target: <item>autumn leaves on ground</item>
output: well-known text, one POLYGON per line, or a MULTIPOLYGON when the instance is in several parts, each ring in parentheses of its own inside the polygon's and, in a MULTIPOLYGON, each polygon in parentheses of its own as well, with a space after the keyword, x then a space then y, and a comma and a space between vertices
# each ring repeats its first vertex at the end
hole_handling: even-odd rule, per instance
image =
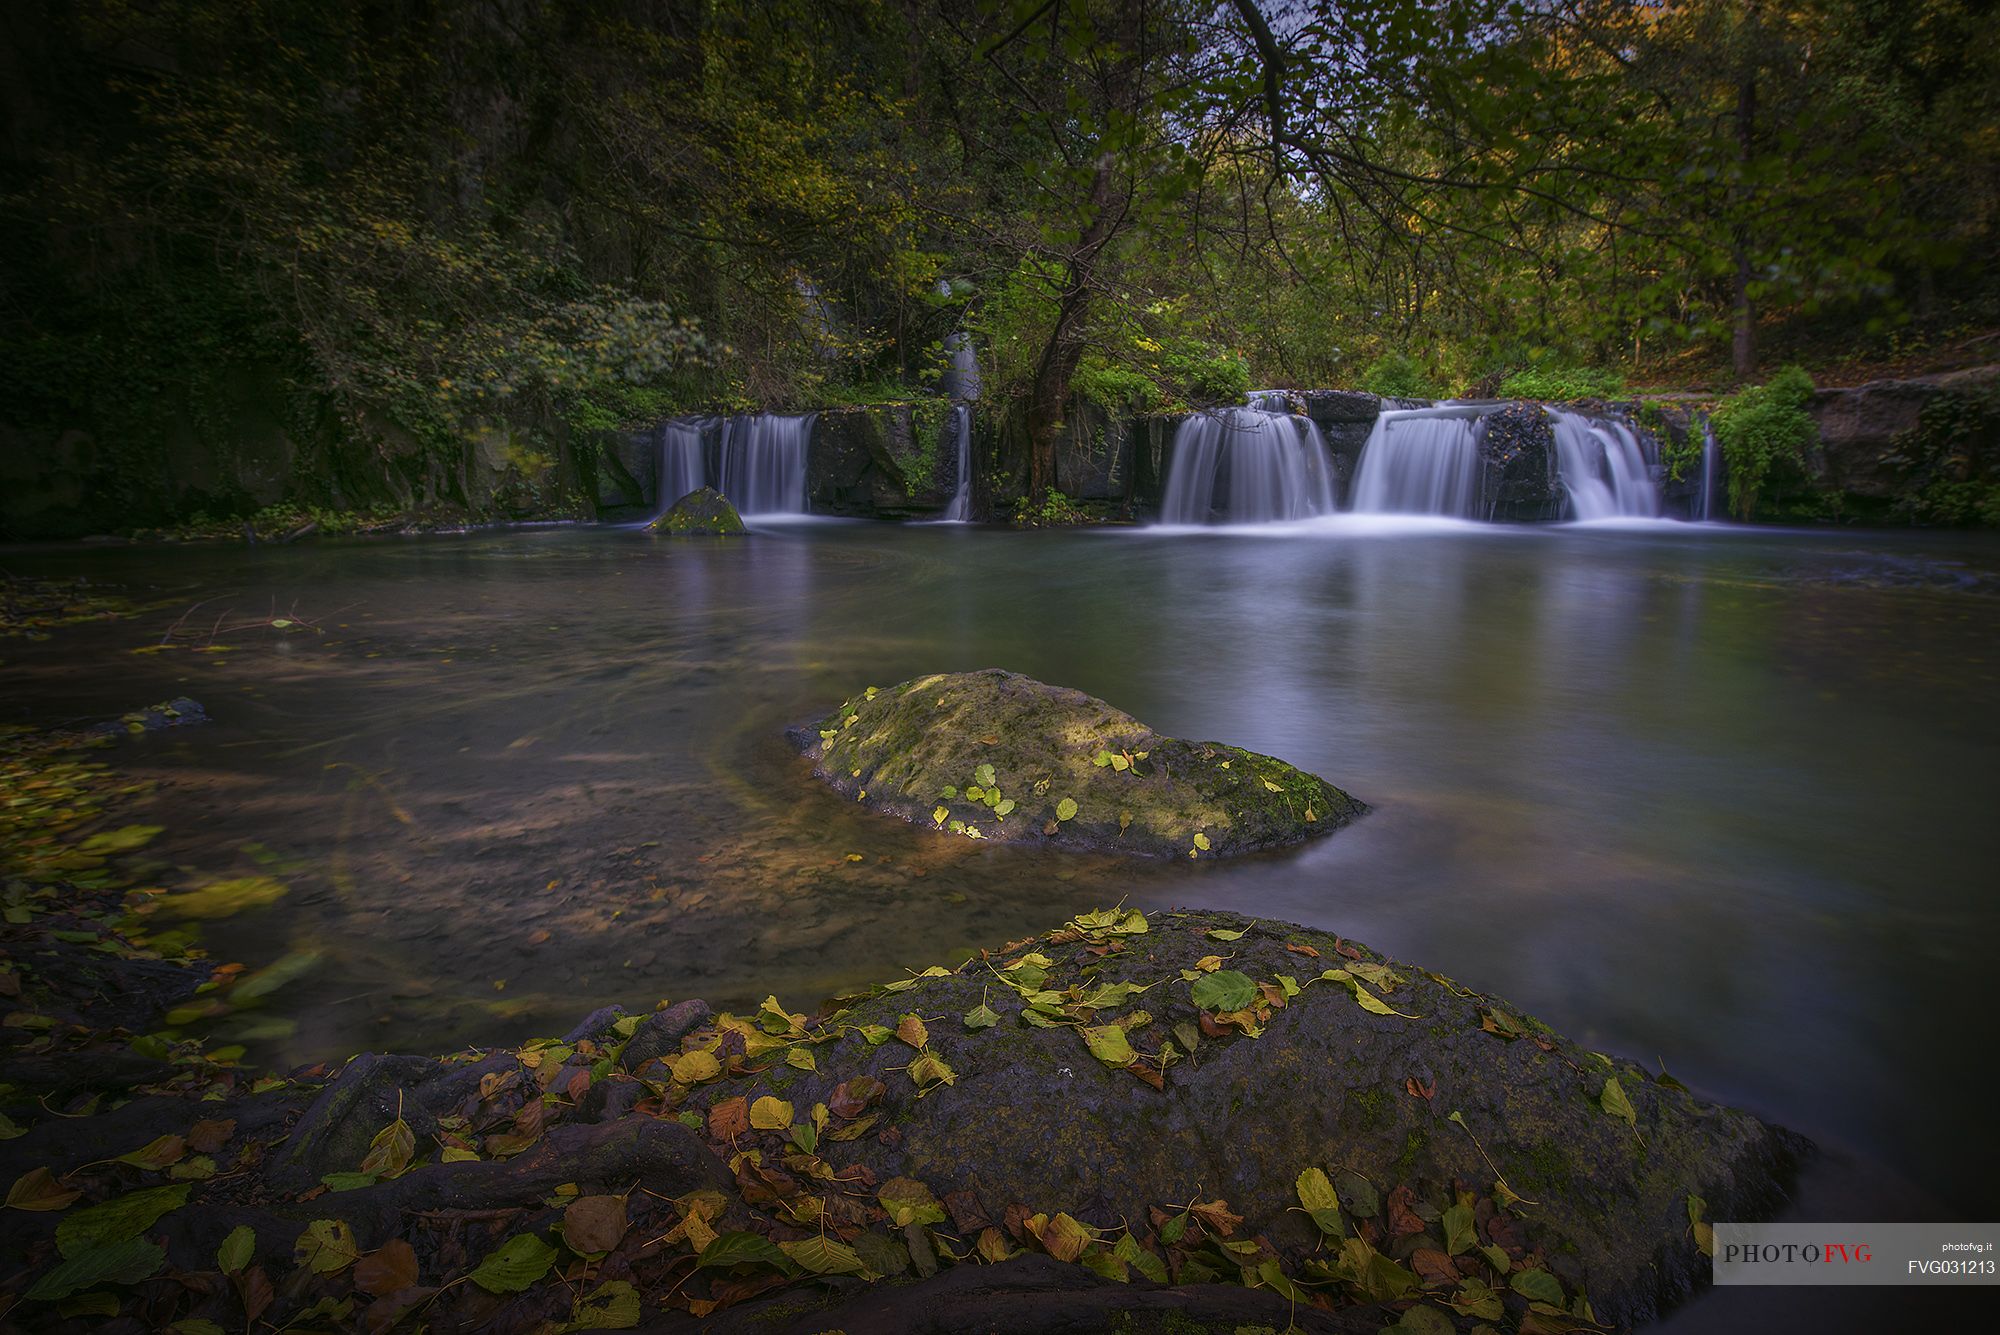
POLYGON ((1090 1311, 1130 1322, 1336 1330, 1593 1330, 1648 1317, 1698 1282, 1709 1218, 1768 1211, 1803 1144, 1742 1114, 1700 1105, 1671 1078, 1575 1046, 1493 999, 1323 932, 1225 915, 1104 910, 811 1011, 768 1000, 753 1015, 716 1014, 696 999, 641 1014, 597 1010, 561 1038, 438 1056, 360 1056, 340 1067, 266 1073, 196 1038, 204 1015, 254 1010, 288 981, 283 961, 248 969, 203 955, 199 922, 257 901, 210 889, 197 914, 145 852, 155 829, 120 821, 119 736, 193 715, 184 705, 80 733, 7 735, 0 833, 6 859, 3 1174, 10 1185, 0 1228, 7 1321, 23 1328, 559 1330, 695 1325, 708 1329, 952 1328, 968 1311, 1028 1331, 1090 1311))

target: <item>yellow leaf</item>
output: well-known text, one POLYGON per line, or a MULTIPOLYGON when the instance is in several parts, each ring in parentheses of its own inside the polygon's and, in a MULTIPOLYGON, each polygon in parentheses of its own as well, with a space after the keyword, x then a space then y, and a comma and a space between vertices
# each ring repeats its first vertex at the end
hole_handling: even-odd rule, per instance
POLYGON ((749 1115, 751 1126, 756 1129, 782 1131, 791 1127, 794 1116, 794 1105, 771 1096, 762 1096, 753 1102, 749 1115))

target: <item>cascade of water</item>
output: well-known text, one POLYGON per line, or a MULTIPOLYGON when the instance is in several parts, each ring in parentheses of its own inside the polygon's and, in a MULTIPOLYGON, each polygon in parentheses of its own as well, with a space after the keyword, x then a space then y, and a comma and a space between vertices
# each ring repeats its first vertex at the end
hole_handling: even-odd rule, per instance
POLYGON ((947 522, 969 522, 972 493, 972 436, 970 407, 961 404, 955 406, 949 419, 956 443, 956 484, 954 496, 942 518, 947 522))
POLYGON ((813 415, 790 416, 763 414, 731 417, 724 426, 720 454, 720 490, 743 515, 801 513, 805 512, 807 447, 813 415))
POLYGON ((664 422, 660 429, 659 505, 663 511, 682 497, 708 484, 704 455, 704 433, 714 420, 707 418, 677 418, 664 422))
POLYGON ((1702 468, 1700 490, 1692 502, 1691 517, 1697 521, 1709 521, 1714 513, 1714 491, 1719 478, 1720 448, 1712 423, 1705 420, 1702 425, 1703 433, 1702 468))
POLYGON ((1379 414, 1361 454, 1355 482, 1353 507, 1357 512, 1430 514, 1463 518, 1480 517, 1482 478, 1477 419, 1496 405, 1446 405, 1430 408, 1385 411, 1379 414))
POLYGON ((1214 518, 1238 524, 1295 520, 1334 512, 1331 458, 1319 429, 1309 418, 1290 416, 1280 395, 1276 410, 1242 407, 1192 415, 1183 421, 1176 432, 1162 506, 1162 522, 1171 525, 1202 524, 1214 518))
POLYGON ((1557 451, 1559 473, 1568 493, 1575 520, 1591 520, 1625 517, 1658 517, 1662 498, 1636 434, 1624 423, 1549 407, 1557 451))

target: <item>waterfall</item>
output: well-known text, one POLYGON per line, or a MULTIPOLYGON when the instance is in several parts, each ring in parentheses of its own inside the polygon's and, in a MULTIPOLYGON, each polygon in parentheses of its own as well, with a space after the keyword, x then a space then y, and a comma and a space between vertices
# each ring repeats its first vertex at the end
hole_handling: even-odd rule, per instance
POLYGON ((1720 470, 1720 448, 1712 423, 1704 419, 1702 426, 1703 434, 1702 467, 1700 490, 1691 503, 1691 517, 1699 523, 1712 519, 1714 509, 1714 493, 1720 470))
POLYGON ((720 490, 743 515, 804 513, 806 508, 806 465, 812 415, 789 416, 762 414, 730 417, 724 425, 720 451, 720 490))
POLYGON ((1333 513, 1332 460, 1319 429, 1309 418, 1290 416, 1279 395, 1276 410, 1245 406, 1189 416, 1176 431, 1162 506, 1162 522, 1171 525, 1202 524, 1213 518, 1232 523, 1274 522, 1333 513))
POLYGON ((708 484, 704 454, 704 432, 714 421, 707 418, 681 418, 665 421, 660 428, 660 458, 658 492, 658 504, 662 512, 684 496, 708 484))
POLYGON ((968 522, 970 518, 972 486, 972 433, 970 408, 963 404, 955 406, 949 419, 956 444, 956 488, 953 498, 942 517, 945 522, 968 522))
POLYGON ((1573 518, 1584 521, 1625 517, 1657 518, 1661 509, 1661 493, 1636 434, 1624 422, 1594 418, 1550 406, 1560 476, 1569 495, 1573 518))
POLYGON ((1380 412, 1362 451, 1356 475, 1353 507, 1357 512, 1429 514, 1465 518, 1481 517, 1483 472, 1477 419, 1499 405, 1443 405, 1437 407, 1380 412))

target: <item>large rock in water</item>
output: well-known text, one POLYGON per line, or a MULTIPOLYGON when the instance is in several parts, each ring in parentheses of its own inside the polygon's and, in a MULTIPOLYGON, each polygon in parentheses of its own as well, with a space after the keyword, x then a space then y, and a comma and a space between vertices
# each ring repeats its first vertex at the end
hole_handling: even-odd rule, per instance
POLYGON ((185 1282, 214 1268, 223 1241, 246 1244, 275 1327, 351 1301, 375 1330, 420 1304, 432 1331, 606 1328, 809 1335, 836 1329, 916 1334, 1234 1331, 1245 1325, 1337 1335, 1477 1329, 1560 1332, 1642 1320, 1703 1282, 1705 1222, 1769 1218, 1804 1143, 1631 1064, 1586 1051, 1493 998, 1321 931, 1215 913, 1154 914, 1119 908, 1082 914, 1051 932, 893 982, 807 1016, 768 998, 754 1015, 715 1014, 693 1001, 643 1017, 602 1009, 560 1039, 436 1058, 361 1056, 332 1079, 183 1083, 150 1061, 93 1115, 53 1115, 25 1095, 8 1101, 19 1132, 0 1144, 0 1177, 50 1208, 0 1210, 0 1245, 30 1285, 15 1318, 37 1330, 80 1285, 94 1285, 127 1329, 164 1329, 173 1316, 238 1328, 240 1286, 185 1282), (414 1270, 415 1283, 371 1298, 377 1280, 414 1270))
POLYGON ((704 486, 679 498, 672 506, 649 526, 651 531, 678 534, 732 535, 745 533, 745 527, 735 507, 723 496, 712 488, 704 486))
POLYGON ((790 734, 815 763, 814 775, 865 805, 958 836, 1157 856, 1220 856, 1289 844, 1338 829, 1366 811, 1365 805, 1336 787, 1275 758, 1218 743, 1164 737, 1098 698, 1003 670, 924 676, 884 690, 870 687, 815 724, 790 734))

